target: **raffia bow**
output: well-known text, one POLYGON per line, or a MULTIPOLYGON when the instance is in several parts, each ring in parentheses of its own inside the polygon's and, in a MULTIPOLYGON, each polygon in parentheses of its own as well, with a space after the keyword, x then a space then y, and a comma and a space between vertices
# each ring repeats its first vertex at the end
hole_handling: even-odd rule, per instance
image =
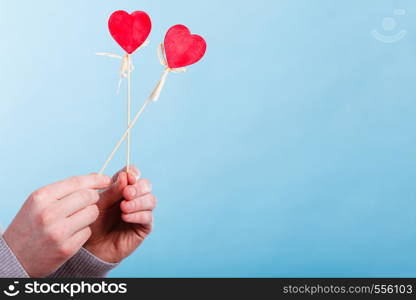
MULTIPOLYGON (((130 73, 134 71, 134 66, 131 60, 130 54, 126 54, 122 56, 117 54, 110 53, 104 52, 97 52, 96 55, 119 59, 121 60, 121 62, 119 70, 119 74, 120 76, 118 84, 117 93, 119 93, 121 86, 122 80, 123 78, 127 78, 129 74, 130 73)), ((146 40, 136 51, 143 47, 148 46, 150 42, 146 40)))
POLYGON ((167 60, 165 55, 165 51, 163 43, 161 43, 157 49, 157 52, 159 60, 161 64, 161 65, 165 67, 165 69, 158 83, 149 97, 150 100, 155 102, 159 99, 161 91, 166 81, 167 77, 170 72, 177 73, 181 73, 186 72, 187 69, 185 67, 179 68, 170 68, 168 65, 167 60))

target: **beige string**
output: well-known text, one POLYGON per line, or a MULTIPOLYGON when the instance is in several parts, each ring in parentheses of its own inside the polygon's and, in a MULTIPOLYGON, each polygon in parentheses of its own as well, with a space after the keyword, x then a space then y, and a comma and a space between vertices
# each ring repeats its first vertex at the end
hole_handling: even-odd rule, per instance
POLYGON ((136 114, 132 121, 130 121, 126 130, 121 137, 107 159, 104 164, 100 169, 99 174, 103 174, 103 173, 110 162, 111 161, 125 139, 129 136, 131 128, 133 127, 147 106, 151 101, 156 102, 159 98, 167 78, 167 75, 171 72, 178 73, 185 72, 187 68, 169 68, 165 56, 164 47, 161 43, 157 50, 158 55, 160 62, 165 68, 160 79, 155 87, 149 96, 144 102, 142 106, 136 114))
POLYGON ((126 54, 122 56, 115 54, 103 52, 99 52, 95 55, 110 57, 111 58, 116 58, 121 60, 121 62, 119 70, 119 79, 117 89, 117 94, 119 94, 121 86, 122 80, 124 78, 128 78, 128 74, 132 72, 134 69, 134 67, 131 61, 128 54, 126 54))
MULTIPOLYGON (((127 54, 123 55, 123 56, 111 53, 103 52, 97 52, 96 55, 119 59, 121 60, 121 63, 119 71, 120 76, 118 84, 117 93, 118 94, 120 90, 123 77, 124 78, 128 78, 128 74, 134 71, 134 66, 131 61, 131 59, 129 62, 129 54, 127 54)), ((144 47, 149 45, 149 41, 146 40, 136 51, 144 47)))

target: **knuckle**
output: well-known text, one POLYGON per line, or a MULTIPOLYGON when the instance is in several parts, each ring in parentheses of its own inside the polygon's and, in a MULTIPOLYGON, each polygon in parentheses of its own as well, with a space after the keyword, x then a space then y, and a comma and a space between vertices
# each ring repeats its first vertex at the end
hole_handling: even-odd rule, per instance
POLYGON ((43 227, 50 225, 51 221, 53 216, 50 211, 46 210, 44 211, 43 211, 38 214, 37 213, 36 220, 37 224, 43 227))
POLYGON ((89 192, 86 190, 81 190, 77 192, 79 193, 78 194, 80 198, 84 201, 88 201, 90 196, 89 192))
POLYGON ((41 188, 32 193, 30 198, 32 199, 34 203, 38 203, 43 201, 48 198, 49 194, 49 191, 45 188, 41 188))
POLYGON ((96 202, 98 199, 98 193, 95 191, 88 189, 84 189, 86 190, 80 190, 79 193, 80 197, 86 202, 90 203, 92 202, 96 202))
POLYGON ((63 237, 63 234, 61 230, 55 229, 56 230, 51 230, 47 235, 47 239, 50 243, 54 244, 58 244, 62 241, 63 237))
POLYGON ((71 185, 76 186, 80 186, 82 183, 81 177, 79 176, 72 176, 74 177, 70 177, 69 180, 71 184, 71 185))

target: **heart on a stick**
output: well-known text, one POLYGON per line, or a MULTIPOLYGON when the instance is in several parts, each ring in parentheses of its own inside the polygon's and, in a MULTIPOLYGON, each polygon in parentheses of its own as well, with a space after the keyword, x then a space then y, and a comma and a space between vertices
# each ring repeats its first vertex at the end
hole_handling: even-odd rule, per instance
POLYGON ((140 11, 136 11, 130 14, 122 10, 118 10, 113 13, 109 18, 108 25, 110 33, 116 42, 129 54, 131 54, 139 47, 145 42, 150 33, 151 29, 151 21, 149 16, 144 12, 140 11))
POLYGON ((191 34, 190 30, 186 26, 182 25, 175 25, 168 30, 165 37, 164 42, 164 46, 166 58, 169 68, 179 68, 187 66, 195 63, 199 61, 204 55, 206 51, 206 43, 204 39, 200 36, 195 34, 191 34))

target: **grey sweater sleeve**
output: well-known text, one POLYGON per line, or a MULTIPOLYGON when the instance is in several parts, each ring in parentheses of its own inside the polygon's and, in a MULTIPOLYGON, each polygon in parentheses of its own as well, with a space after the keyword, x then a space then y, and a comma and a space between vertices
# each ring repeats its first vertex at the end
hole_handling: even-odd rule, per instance
POLYGON ((108 272, 114 268, 119 264, 115 263, 109 263, 102 260, 92 254, 87 250, 85 248, 81 248, 79 252, 71 258, 55 272, 48 276, 50 278, 101 278, 106 276, 108 272))
MULTIPOLYGON (((81 248, 79 252, 62 265, 57 271, 48 276, 51 278, 98 278, 105 277, 108 272, 119 264, 107 263, 96 257, 84 248, 81 248)), ((28 275, 12 251, 8 246, 4 239, 0 235, 0 278, 28 278, 28 275)))
POLYGON ((0 278, 25 278, 29 277, 24 269, 5 241, 1 235, 0 238, 0 278))

